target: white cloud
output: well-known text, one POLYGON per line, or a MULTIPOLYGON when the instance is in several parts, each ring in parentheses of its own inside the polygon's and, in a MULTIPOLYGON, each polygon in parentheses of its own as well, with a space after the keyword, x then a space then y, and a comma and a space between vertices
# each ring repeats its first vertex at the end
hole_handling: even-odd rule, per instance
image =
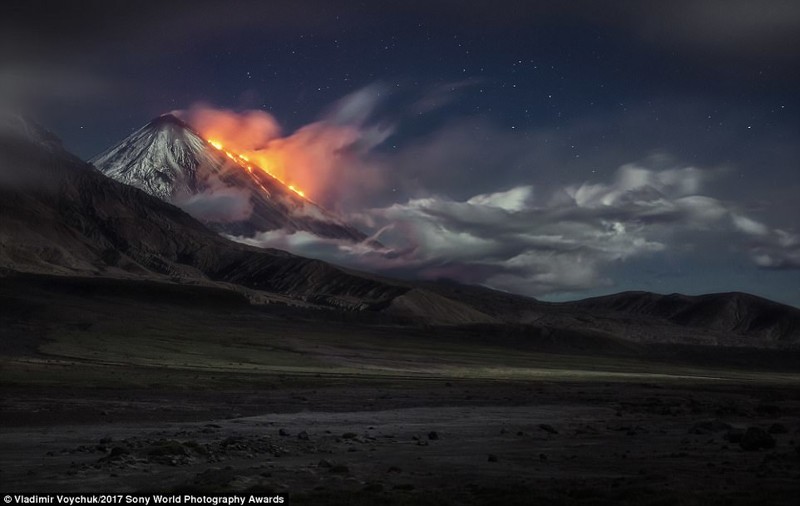
POLYGON ((460 201, 442 196, 429 196, 353 214, 350 219, 378 231, 374 235, 385 247, 373 247, 367 242, 358 245, 321 238, 306 233, 285 234, 279 231, 268 232, 246 242, 252 244, 285 249, 352 267, 390 273, 406 273, 425 278, 451 277, 464 282, 477 283, 500 289, 534 295, 585 290, 612 284, 606 273, 611 264, 686 246, 683 242, 672 242, 678 235, 684 240, 699 239, 715 232, 722 240, 737 242, 758 266, 772 268, 800 267, 800 237, 785 231, 773 230, 712 197, 696 194, 710 177, 708 173, 693 167, 674 168, 658 171, 635 165, 624 165, 609 182, 569 185, 536 202, 532 186, 519 186, 505 191, 476 195, 460 201))
POLYGON ((746 234, 757 236, 764 236, 769 233, 769 229, 763 224, 744 216, 736 214, 732 214, 731 218, 735 227, 746 234))
POLYGON ((220 223, 228 223, 246 220, 251 216, 253 209, 250 192, 245 189, 227 186, 215 176, 206 180, 207 187, 203 192, 185 197, 177 197, 176 205, 197 219, 205 222, 220 223))

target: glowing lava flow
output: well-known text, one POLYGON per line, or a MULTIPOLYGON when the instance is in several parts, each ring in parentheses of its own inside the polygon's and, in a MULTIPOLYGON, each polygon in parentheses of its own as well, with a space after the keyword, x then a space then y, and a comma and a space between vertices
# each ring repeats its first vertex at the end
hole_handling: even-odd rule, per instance
MULTIPOLYGON (((252 174, 254 169, 254 165, 250 163, 250 159, 246 156, 228 151, 219 141, 208 139, 207 142, 213 147, 224 154, 238 165, 244 167, 248 172, 252 174)), ((259 166, 255 166, 283 184, 298 195, 305 198, 305 193, 297 188, 293 184, 288 184, 277 177, 268 170, 259 166)), ((259 183, 263 190, 267 191, 267 190, 259 183)))

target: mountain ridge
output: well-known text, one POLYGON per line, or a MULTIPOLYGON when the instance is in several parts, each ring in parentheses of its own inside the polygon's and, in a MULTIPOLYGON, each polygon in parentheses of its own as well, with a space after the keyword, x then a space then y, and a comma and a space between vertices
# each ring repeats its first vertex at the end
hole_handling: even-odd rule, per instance
POLYGON ((662 295, 645 292, 631 292, 573 302, 551 303, 480 287, 450 283, 402 281, 351 270, 277 250, 264 250, 229 240, 212 231, 184 211, 137 188, 113 180, 61 148, 18 139, 0 138, 0 172, 27 174, 25 183, 0 185, 0 268, 8 275, 23 271, 48 275, 148 279, 159 282, 215 286, 243 293, 254 303, 278 302, 331 310, 366 311, 402 319, 412 325, 489 325, 491 329, 513 328, 545 338, 625 339, 634 342, 669 342, 706 345, 788 347, 800 345, 800 310, 748 294, 712 294, 704 296, 662 295))

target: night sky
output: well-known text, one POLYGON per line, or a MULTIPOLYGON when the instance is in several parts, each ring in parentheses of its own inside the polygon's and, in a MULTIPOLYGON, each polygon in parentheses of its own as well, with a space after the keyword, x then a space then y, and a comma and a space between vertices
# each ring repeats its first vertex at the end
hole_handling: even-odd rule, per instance
POLYGON ((22 110, 58 134, 70 150, 87 159, 113 145, 157 115, 201 105, 238 112, 262 109, 272 116, 288 139, 309 125, 346 126, 359 134, 348 148, 347 167, 331 161, 332 189, 317 199, 384 243, 389 251, 366 252, 311 237, 267 234, 256 242, 352 266, 404 277, 447 278, 558 300, 629 290, 690 293, 745 291, 800 306, 800 5, 797 1, 537 2, 406 2, 390 7, 380 2, 294 1, 167 2, 4 2, 0 30, 0 107, 22 110))

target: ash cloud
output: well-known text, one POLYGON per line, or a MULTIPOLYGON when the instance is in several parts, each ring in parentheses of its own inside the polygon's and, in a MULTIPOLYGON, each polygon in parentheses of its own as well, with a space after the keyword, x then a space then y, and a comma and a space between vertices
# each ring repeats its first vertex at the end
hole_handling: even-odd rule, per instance
POLYGON ((392 135, 394 128, 391 123, 370 121, 375 110, 386 92, 382 85, 376 84, 358 90, 336 102, 320 120, 304 126, 289 134, 283 134, 279 122, 267 112, 258 110, 236 111, 214 108, 200 103, 186 111, 175 111, 206 138, 219 141, 228 149, 245 156, 288 185, 295 186, 316 202, 331 210, 342 210, 350 206, 356 207, 362 197, 376 191, 385 180, 381 165, 370 157, 372 151, 392 135))

